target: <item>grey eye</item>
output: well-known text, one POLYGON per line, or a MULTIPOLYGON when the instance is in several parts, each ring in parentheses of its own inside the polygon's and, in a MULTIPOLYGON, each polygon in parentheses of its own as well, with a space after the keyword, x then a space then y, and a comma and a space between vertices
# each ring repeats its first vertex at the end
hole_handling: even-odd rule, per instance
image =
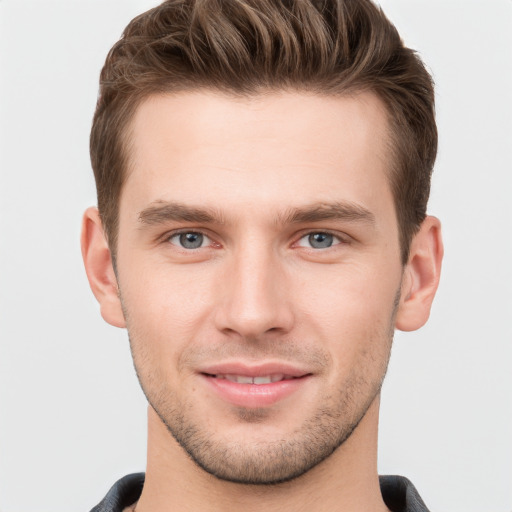
POLYGON ((299 246, 304 247, 318 249, 326 249, 338 244, 342 241, 336 236, 332 234, 325 232, 314 232, 306 235, 301 238, 298 243, 299 246))
POLYGON ((197 249, 201 247, 209 241, 208 237, 198 232, 187 232, 183 233, 179 233, 170 237, 169 241, 173 244, 180 246, 186 249, 197 249))
POLYGON ((313 233, 308 236, 308 241, 311 247, 320 249, 327 248, 332 246, 334 237, 328 233, 313 233))

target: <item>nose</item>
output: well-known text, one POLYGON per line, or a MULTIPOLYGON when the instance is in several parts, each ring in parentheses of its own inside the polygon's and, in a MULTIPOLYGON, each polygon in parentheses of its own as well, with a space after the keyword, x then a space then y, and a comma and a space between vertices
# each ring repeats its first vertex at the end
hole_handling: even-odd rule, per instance
POLYGON ((226 266, 219 292, 220 299, 216 312, 216 327, 225 333, 237 334, 245 339, 256 340, 266 333, 272 332, 284 334, 290 331, 294 321, 287 274, 279 256, 270 249, 252 248, 248 247, 233 254, 226 266))

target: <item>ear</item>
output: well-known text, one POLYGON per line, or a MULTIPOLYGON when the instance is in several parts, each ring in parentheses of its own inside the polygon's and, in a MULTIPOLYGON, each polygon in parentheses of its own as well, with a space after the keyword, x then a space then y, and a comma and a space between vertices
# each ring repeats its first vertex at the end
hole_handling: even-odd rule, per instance
POLYGON ((411 241, 409 259, 404 271, 400 301, 395 323, 397 329, 404 331, 413 331, 423 326, 428 320, 432 303, 439 283, 443 251, 440 220, 429 215, 423 222, 418 232, 411 241))
POLYGON ((90 207, 84 213, 82 225, 81 243, 82 255, 88 280, 91 288, 100 305, 101 314, 104 320, 115 327, 126 327, 120 299, 116 276, 113 267, 111 253, 106 239, 97 207, 90 207))

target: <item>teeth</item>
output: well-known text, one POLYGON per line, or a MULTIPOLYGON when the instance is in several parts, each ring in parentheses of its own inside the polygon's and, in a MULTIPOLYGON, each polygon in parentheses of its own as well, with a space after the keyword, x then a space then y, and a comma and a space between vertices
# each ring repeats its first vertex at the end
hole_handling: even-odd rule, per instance
POLYGON ((253 381, 252 377, 247 376, 235 375, 225 375, 225 379, 229 380, 229 381, 238 383, 243 384, 251 384, 254 382, 253 381))
POLYGON ((255 384, 268 384, 272 382, 273 382, 271 376, 261 376, 257 377, 254 377, 253 382, 255 384))
POLYGON ((216 378, 224 379, 228 380, 232 382, 243 384, 252 384, 259 385, 268 384, 285 380, 292 379, 293 377, 286 376, 283 374, 276 374, 265 376, 250 377, 250 376, 237 375, 229 374, 223 375, 217 374, 216 378))

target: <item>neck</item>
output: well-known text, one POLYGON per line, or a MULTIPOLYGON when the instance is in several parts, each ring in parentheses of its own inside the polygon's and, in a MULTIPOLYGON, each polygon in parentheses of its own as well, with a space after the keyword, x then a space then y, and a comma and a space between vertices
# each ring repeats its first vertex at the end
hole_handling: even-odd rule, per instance
POLYGON ((268 512, 306 511, 310 512, 345 511, 357 512, 365 510, 387 511, 380 492, 377 470, 377 432, 379 399, 377 398, 350 437, 329 457, 302 476, 285 483, 267 486, 238 484, 219 480, 198 467, 177 443, 150 406, 148 414, 148 457, 145 486, 136 508, 137 512, 167 512, 175 510, 210 512, 239 511, 247 512, 260 511, 263 507, 268 512))

